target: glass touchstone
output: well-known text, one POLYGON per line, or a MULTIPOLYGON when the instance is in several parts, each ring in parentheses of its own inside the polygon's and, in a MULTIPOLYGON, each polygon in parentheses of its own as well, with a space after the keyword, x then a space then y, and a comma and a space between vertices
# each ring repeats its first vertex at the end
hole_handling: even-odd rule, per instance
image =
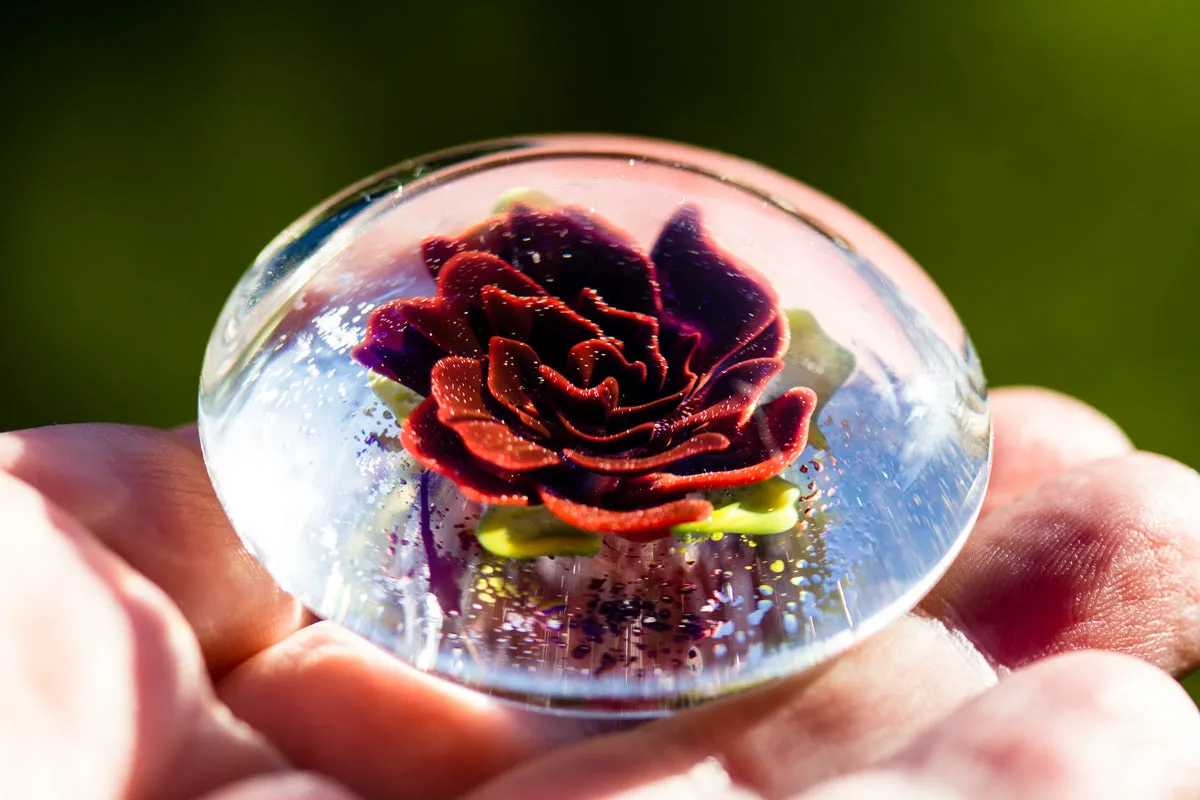
POLYGON ((200 432, 212 480, 237 532, 282 586, 322 617, 335 620, 418 668, 502 697, 570 713, 645 715, 663 712, 813 666, 910 609, 949 564, 979 512, 990 466, 990 428, 984 380, 966 336, 950 316, 922 308, 844 240, 790 208, 785 177, 727 157, 661 142, 599 137, 546 137, 487 143, 406 162, 339 195, 293 225, 265 250, 232 293, 207 348, 200 395, 200 432))

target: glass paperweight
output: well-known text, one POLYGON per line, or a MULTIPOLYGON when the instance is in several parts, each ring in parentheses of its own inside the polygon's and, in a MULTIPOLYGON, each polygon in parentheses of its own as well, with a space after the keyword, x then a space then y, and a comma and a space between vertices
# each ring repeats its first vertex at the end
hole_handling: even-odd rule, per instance
POLYGON ((503 698, 569 714, 656 715, 811 667, 909 610, 945 569, 979 513, 990 467, 990 426, 983 377, 965 334, 937 319, 844 239, 791 207, 786 178, 729 157, 667 143, 604 137, 544 137, 476 145, 407 162, 347 190, 301 219, 269 245, 233 291, 207 349, 200 396, 200 431, 213 482, 236 530, 281 586, 309 607, 420 669, 503 698))

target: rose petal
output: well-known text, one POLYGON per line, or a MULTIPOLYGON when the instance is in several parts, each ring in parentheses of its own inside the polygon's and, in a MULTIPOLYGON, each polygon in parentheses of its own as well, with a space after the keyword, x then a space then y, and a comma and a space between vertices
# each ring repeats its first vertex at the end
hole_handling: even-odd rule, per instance
POLYGON ((678 424, 672 422, 672 431, 683 427, 694 429, 701 424, 734 417, 733 426, 739 428, 746 423, 754 412, 759 398, 773 377, 781 371, 783 366, 779 360, 763 358, 742 362, 730 367, 716 377, 688 400, 683 410, 688 416, 678 424))
POLYGON ((481 306, 481 292, 486 288, 500 286, 514 296, 537 295, 544 293, 542 288, 493 254, 477 251, 467 251, 451 256, 438 271, 437 297, 408 298, 393 303, 406 321, 436 344, 451 354, 478 357, 484 355, 484 349, 476 335, 473 323, 473 312, 481 306))
POLYGON ((466 498, 479 502, 508 505, 528 505, 530 494, 524 483, 504 480, 479 468, 457 434, 438 420, 438 408, 436 399, 426 398, 406 420, 401 431, 401 441, 408 453, 425 467, 438 473, 455 482, 466 498))
POLYGON ((596 386, 584 389, 574 385, 561 374, 543 363, 539 368, 539 373, 543 380, 543 391, 539 394, 538 403, 561 413, 578 424, 602 425, 618 404, 619 387, 615 378, 609 377, 596 386))
POLYGON ((612 428, 622 428, 635 426, 648 422, 660 422, 671 415, 683 402, 689 392, 685 389, 640 405, 632 406, 621 406, 614 410, 610 416, 612 428))
POLYGON ((686 457, 724 449, 729 445, 729 441, 725 436, 715 433, 702 433, 658 454, 643 456, 607 456, 584 453, 570 449, 563 450, 563 454, 566 459, 581 467, 603 473, 618 474, 627 474, 652 470, 667 466, 686 457))
POLYGON ((673 325, 668 325, 660 329, 659 340, 659 348, 665 354, 669 367, 662 387, 665 392, 689 391, 697 384, 699 377, 692 367, 692 360, 698 348, 702 338, 700 333, 680 328, 673 325))
POLYGON ((482 290, 483 307, 493 334, 530 344, 537 353, 540 360, 557 368, 565 366, 567 355, 571 348, 580 342, 605 337, 600 328, 570 308, 560 299, 548 296, 519 297, 497 287, 488 286, 482 290))
POLYGON ((363 366, 383 376, 402 384, 420 395, 428 395, 430 391, 430 377, 433 367, 447 353, 405 322, 402 313, 391 303, 377 309, 371 314, 363 341, 351 351, 352 357, 363 366))
POLYGON ((646 368, 650 391, 656 392, 662 390, 669 363, 660 351, 659 338, 659 324, 656 318, 648 315, 626 310, 607 304, 594 289, 586 288, 579 293, 575 307, 580 314, 597 324, 606 335, 616 340, 628 360, 642 363, 646 368))
POLYGON ((421 253, 422 259, 431 275, 436 278, 444 264, 455 255, 468 248, 466 243, 456 239, 438 236, 426 238, 421 244, 421 253))
POLYGON ((613 433, 595 433, 582 430, 561 412, 556 412, 556 418, 567 434, 583 442, 589 451, 618 453, 645 446, 652 441, 657 426, 655 422, 648 422, 613 433))
POLYGON ((788 348, 790 333, 787 321, 782 314, 776 313, 773 319, 757 336, 726 359, 725 363, 730 365, 745 361, 761 358, 781 358, 788 348))
POLYGON ((478 303, 481 294, 487 287, 496 287, 515 297, 530 297, 546 295, 540 285, 495 255, 479 251, 468 251, 457 254, 447 261, 438 276, 438 297, 454 298, 478 303))
POLYGON ((711 490, 760 481, 775 476, 796 459, 806 446, 808 429, 817 398, 810 389, 798 386, 763 407, 754 417, 751 422, 729 436, 731 444, 725 451, 698 455, 675 462, 669 471, 626 480, 621 486, 631 500, 644 502, 656 496, 675 496, 686 492, 711 490))
POLYGON ((500 214, 489 218, 465 231, 461 236, 455 237, 432 236, 424 240, 421 245, 421 255, 430 273, 437 277, 442 267, 456 254, 468 251, 480 251, 494 255, 508 263, 504 253, 512 251, 508 244, 511 239, 507 214, 500 214))
POLYGON ((614 378, 623 390, 639 386, 645 382, 647 374, 646 364, 641 361, 630 362, 613 341, 608 340, 594 339, 576 344, 568 353, 568 361, 583 386, 590 387, 609 377, 614 378))
POLYGON ((466 448, 476 457, 500 470, 520 472, 557 465, 561 463, 560 457, 552 451, 517 435, 505 423, 494 421, 468 421, 454 423, 452 427, 460 436, 466 448))
POLYGON ((698 373, 703 373, 754 338, 769 324, 776 313, 777 297, 769 283, 748 266, 735 263, 711 241, 700 225, 698 210, 693 205, 681 206, 663 229, 651 253, 661 287, 663 310, 686 327, 700 332, 703 336, 692 365, 698 373))
POLYGON ((432 395, 439 405, 438 418, 444 424, 452 426, 457 422, 468 421, 494 421, 495 415, 486 405, 482 397, 483 374, 483 364, 476 359, 451 356, 441 360, 434 366, 431 377, 432 395))
POLYGON ((483 397, 483 364, 477 360, 459 357, 447 357, 438 362, 433 371, 432 380, 432 396, 438 402, 437 420, 455 431, 461 438, 464 445, 474 456, 499 470, 508 471, 522 471, 559 464, 561 460, 555 453, 540 445, 519 436, 504 423, 496 420, 496 416, 487 406, 483 397))
POLYGON ((456 303, 440 298, 419 297, 396 301, 397 308, 410 325, 448 353, 464 356, 482 356, 484 351, 467 320, 466 308, 456 303))
POLYGON ((657 315, 659 310, 659 293, 654 266, 629 237, 608 229, 584 212, 576 210, 541 211, 517 204, 509 213, 509 224, 513 239, 512 263, 543 286, 552 294, 572 302, 584 288, 594 289, 608 304, 623 309, 657 315))
POLYGON ((527 388, 540 385, 541 379, 538 369, 540 362, 532 348, 523 343, 493 335, 489 343, 489 361, 487 375, 488 392, 532 431, 543 436, 550 436, 550 431, 540 417, 527 388))
POLYGON ((569 524, 585 530, 619 534, 635 534, 640 532, 664 530, 674 525, 701 520, 711 514, 713 507, 707 500, 684 498, 648 508, 625 511, 606 509, 578 503, 559 495, 553 487, 539 486, 538 491, 543 502, 549 511, 569 524))
POLYGON ((783 367, 778 360, 758 359, 730 367, 705 387, 685 399, 687 392, 680 392, 638 407, 620 407, 610 415, 610 426, 623 426, 657 420, 656 438, 666 441, 673 441, 683 432, 703 430, 719 423, 727 423, 720 429, 741 427, 754 412, 758 399, 770 381, 783 367))

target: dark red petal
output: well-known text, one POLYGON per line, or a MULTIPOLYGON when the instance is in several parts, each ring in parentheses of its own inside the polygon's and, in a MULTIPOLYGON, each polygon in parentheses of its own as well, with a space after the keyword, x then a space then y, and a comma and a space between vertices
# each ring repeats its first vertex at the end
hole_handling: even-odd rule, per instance
POLYGON ((753 339, 728 358, 725 363, 731 365, 739 362, 762 358, 780 358, 787 350, 790 337, 790 332, 786 320, 782 314, 777 313, 772 321, 753 339))
POLYGON ((625 481, 622 486, 631 498, 651 498, 664 495, 676 496, 680 493, 718 489, 760 481, 777 475, 798 457, 807 444, 809 423, 816 404, 816 395, 808 388, 798 386, 763 407, 748 424, 732 435, 730 447, 719 453, 703 454, 680 460, 671 466, 671 470, 625 481))
POLYGON ((522 471, 559 464, 561 459, 553 452, 516 434, 505 423, 498 421, 483 399, 483 364, 477 360, 458 357, 448 357, 438 362, 433 371, 432 380, 432 396, 438 404, 437 414, 439 422, 451 428, 460 436, 465 447, 473 456, 489 465, 492 471, 522 471))
POLYGON ((465 323, 465 310, 454 302, 439 298, 420 297, 401 300, 396 303, 402 314, 409 324, 447 352, 455 355, 468 356, 482 356, 484 352, 470 325, 465 323))
POLYGON ((531 496, 523 483, 503 480, 478 467, 458 435, 439 421, 437 401, 427 397, 405 420, 401 433, 401 441, 408 453, 425 467, 445 476, 456 483, 465 497, 476 502, 509 505, 528 505, 531 496))
POLYGON ((431 377, 432 397, 439 403, 438 418, 444 424, 452 426, 459 422, 472 421, 495 421, 495 415, 486 405, 482 397, 483 374, 482 362, 476 359, 452 356, 442 359, 434 366, 431 377))
POLYGON ((568 361, 579 381, 585 387, 594 385, 609 377, 613 377, 623 389, 644 383, 647 375, 646 364, 640 361, 630 362, 612 340, 592 339, 575 345, 568 353, 568 361))
POLYGON ((563 454, 566 459, 582 467, 603 473, 618 474, 627 474, 652 470, 667 466, 683 458, 709 452, 723 450, 729 445, 729 441, 725 436, 715 433, 701 433, 665 451, 652 455, 636 457, 632 456, 607 456, 583 453, 570 449, 564 449, 563 454))
POLYGON ((661 391, 667 373, 668 363, 660 351, 659 340, 659 322, 655 317, 618 308, 605 302, 595 290, 589 287, 579 293, 575 308, 585 317, 597 324, 606 335, 618 341, 628 361, 644 363, 648 378, 652 391, 661 391))
POLYGON ((742 362, 728 368, 695 394, 685 405, 684 411, 689 415, 684 420, 672 420, 672 431, 684 427, 695 430, 701 423, 708 423, 732 417, 732 427, 739 428, 746 423, 754 412, 759 398, 772 378, 782 370, 783 366, 779 360, 764 358, 742 362))
POLYGON ((458 238, 466 244, 465 249, 483 251, 496 255, 510 264, 512 234, 510 228, 509 217, 507 213, 495 215, 472 227, 458 238))
POLYGON ((536 353, 526 344, 494 335, 489 342, 489 360, 487 378, 489 393, 534 432, 543 436, 549 436, 550 432, 541 419, 527 388, 539 385, 542 381, 538 368, 540 363, 536 353))
POLYGON ((680 207, 663 229, 651 253, 661 287, 664 312, 683 326, 701 333, 702 339, 693 361, 694 369, 702 374, 753 339, 769 324, 776 313, 777 296, 767 281, 748 266, 737 263, 711 241, 700 225, 698 209, 691 205, 680 207))
POLYGON ((454 423, 452 427, 460 436, 467 449, 480 460, 498 470, 519 472, 561 464, 561 458, 551 450, 519 436, 504 423, 495 421, 468 421, 454 423))
POLYGON ((659 340, 659 348, 665 355, 669 367, 663 386, 665 392, 689 391, 697 384, 699 377, 692 367, 692 360, 699 346, 702 337, 698 332, 676 328, 673 324, 660 329, 659 340))
POLYGON ((351 351, 352 357, 365 367, 385 377, 399 382, 418 394, 428 395, 430 391, 430 376, 434 364, 446 355, 445 351, 405 322, 403 315, 394 302, 375 309, 369 319, 364 340, 351 351))
POLYGON ((646 508, 627 511, 611 510, 574 502, 556 493, 553 487, 538 486, 538 492, 547 509, 556 516, 569 524, 590 531, 620 534, 631 534, 664 529, 674 525, 701 520, 712 514, 713 506, 706 500, 685 498, 646 508))
POLYGON ((445 237, 436 236, 425 239, 421 244, 421 251, 422 259, 431 275, 437 277, 441 269, 448 260, 466 248, 466 243, 459 240, 445 237))
POLYGON ((486 353, 476 334, 472 316, 482 305, 483 290, 502 286, 512 296, 541 295, 543 291, 540 286, 492 254, 471 250, 454 254, 440 268, 438 278, 438 296, 434 298, 412 298, 399 301, 395 304, 408 322, 442 349, 454 355, 481 357, 486 353))
POLYGON ((661 421, 670 417, 675 410, 680 407, 689 392, 685 389, 640 405, 619 407, 611 413, 611 426, 616 427, 627 427, 639 425, 646 422, 661 421))
POLYGON ((466 251, 458 254, 449 259, 442 268, 438 277, 438 297, 457 298, 477 303, 483 290, 488 287, 496 287, 514 296, 527 297, 543 295, 544 291, 537 283, 495 255, 479 251, 466 251))
POLYGON ((532 297, 519 297, 497 287, 488 286, 482 290, 483 307, 494 334, 530 344, 538 354, 540 360, 557 367, 563 365, 570 348, 580 342, 604 337, 600 328, 577 313, 558 298, 546 296, 532 297))
POLYGON ((499 256, 503 259, 507 248, 506 243, 509 238, 507 213, 491 217, 472 227, 458 237, 433 236, 424 240, 421 245, 422 257, 431 274, 436 277, 446 262, 456 254, 467 251, 482 251, 499 256))
POLYGON ((572 300, 585 288, 592 288, 611 306, 658 316, 659 292, 654 267, 646 256, 627 236, 606 228, 593 218, 580 210, 542 211, 518 205, 509 212, 509 226, 512 236, 512 263, 556 296, 572 300))
POLYGON ((610 415, 610 427, 633 425, 654 420, 658 421, 656 435, 668 441, 678 437, 681 432, 693 432, 710 428, 715 424, 721 425, 716 432, 727 432, 726 428, 735 430, 746 422, 754 412, 759 397, 769 382, 782 368, 782 363, 773 359, 756 359, 729 368, 709 384, 688 397, 684 390, 638 407, 620 407, 610 415))
POLYGON ((648 422, 614 433, 596 434, 582 430, 577 424, 558 411, 555 416, 567 433, 587 444, 590 450, 605 452, 623 452, 649 444, 652 440, 657 426, 655 422, 648 422))
POLYGON ((597 425, 602 425, 616 407, 619 399, 619 386, 614 378, 609 377, 596 386, 584 389, 573 384, 561 374, 543 363, 538 369, 543 381, 539 401, 548 407, 560 412, 567 418, 579 423, 597 425))

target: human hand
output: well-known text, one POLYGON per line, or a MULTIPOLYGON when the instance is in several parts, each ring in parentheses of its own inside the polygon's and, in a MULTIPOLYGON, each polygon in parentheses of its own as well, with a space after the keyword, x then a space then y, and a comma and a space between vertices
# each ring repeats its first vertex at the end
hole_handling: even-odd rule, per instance
POLYGON ((1200 717, 1168 673, 1183 674, 1200 663, 1200 477, 1173 461, 1136 452, 1112 422, 1074 400, 1039 389, 994 391, 995 466, 984 514, 955 565, 919 609, 826 667, 641 727, 561 746, 595 732, 586 724, 523 712, 416 672, 328 622, 314 625, 243 550, 213 496, 193 434, 88 424, 0 435, 0 519, 7 555, 0 563, 0 641, 0 796, 5 797, 248 797, 343 797, 342 790, 296 768, 332 777, 368 797, 743 797, 1175 797, 1200 792, 1200 717))

